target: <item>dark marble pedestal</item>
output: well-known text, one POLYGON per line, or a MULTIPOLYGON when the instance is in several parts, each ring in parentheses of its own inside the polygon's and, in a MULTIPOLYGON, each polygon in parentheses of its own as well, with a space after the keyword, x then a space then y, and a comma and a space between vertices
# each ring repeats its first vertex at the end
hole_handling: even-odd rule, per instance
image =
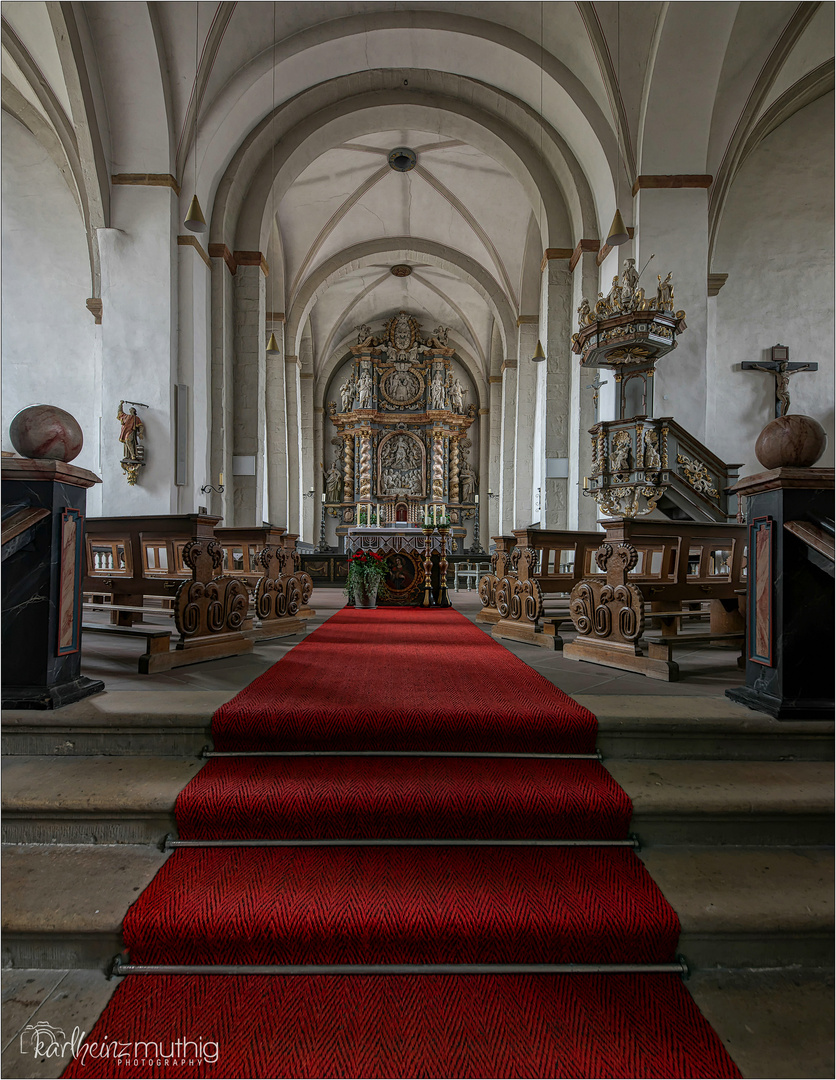
POLYGON ((7 709, 54 709, 103 690, 104 683, 81 676, 81 640, 82 584, 85 563, 84 530, 87 488, 100 481, 96 474, 61 461, 4 457, 2 464, 3 541, 2 553, 2 708, 7 709))
POLYGON ((784 526, 790 522, 833 521, 834 470, 814 468, 781 468, 744 478, 731 490, 747 500, 747 519, 749 527, 747 609, 746 686, 726 691, 728 698, 782 720, 833 718, 834 596, 833 564, 784 526))

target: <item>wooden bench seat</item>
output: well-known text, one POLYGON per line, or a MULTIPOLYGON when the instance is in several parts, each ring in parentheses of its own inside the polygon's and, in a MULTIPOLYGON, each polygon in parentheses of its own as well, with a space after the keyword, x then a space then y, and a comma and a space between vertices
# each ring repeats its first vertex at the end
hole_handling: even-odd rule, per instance
POLYGON ((172 633, 171 629, 136 625, 127 627, 95 623, 82 623, 83 634, 93 633, 123 637, 144 638, 146 642, 146 651, 139 657, 138 670, 141 675, 167 670, 173 666, 171 662, 170 638, 172 633))

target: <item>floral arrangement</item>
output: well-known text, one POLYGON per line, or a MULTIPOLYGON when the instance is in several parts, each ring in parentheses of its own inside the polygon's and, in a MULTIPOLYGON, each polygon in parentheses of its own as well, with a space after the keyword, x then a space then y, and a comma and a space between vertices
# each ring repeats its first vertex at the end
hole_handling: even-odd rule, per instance
POLYGON ((349 598, 353 597, 355 588, 360 588, 369 591, 375 588, 381 597, 385 595, 385 587, 382 582, 388 572, 388 558, 376 552, 361 550, 348 559, 348 573, 344 591, 349 598))

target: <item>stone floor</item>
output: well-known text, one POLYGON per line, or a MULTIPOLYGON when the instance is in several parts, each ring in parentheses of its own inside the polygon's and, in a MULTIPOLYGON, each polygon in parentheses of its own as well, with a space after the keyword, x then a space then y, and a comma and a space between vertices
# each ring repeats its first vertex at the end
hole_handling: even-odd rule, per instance
MULTIPOLYGON (((688 981, 689 990, 747 1077, 834 1077, 832 955, 827 953, 798 967, 697 971, 688 981)), ((561 653, 512 642, 501 643, 570 695, 577 696, 600 717, 602 734, 613 734, 626 717, 641 717, 645 729, 643 757, 663 756, 652 749, 654 723, 662 731, 674 715, 681 724, 706 728, 704 759, 721 755, 712 752, 711 733, 733 716, 741 730, 760 723, 756 714, 728 702, 723 691, 742 682, 733 648, 685 648, 674 655, 681 671, 680 682, 666 683, 564 658, 561 653)), ((252 654, 178 669, 154 676, 140 676, 135 669, 140 644, 96 637, 85 643, 83 674, 106 681, 107 693, 98 699, 104 716, 129 708, 132 715, 158 718, 180 708, 198 718, 211 712, 287 653, 301 637, 256 644, 252 654)), ((52 1055, 36 1060, 32 1053, 31 1028, 40 1023, 62 1031, 61 1043, 90 1028, 119 983, 94 970, 19 969, 3 971, 0 1073, 3 1077, 58 1077, 70 1059, 56 1040, 52 1055)), ((613 772, 631 793, 636 809, 651 813, 665 801, 666 785, 702 809, 707 800, 726 804, 733 791, 738 807, 755 806, 771 764, 742 762, 733 775, 705 760, 695 763, 666 761, 653 775, 638 773, 629 761, 613 762, 613 772)), ((705 850, 690 864, 686 853, 662 870, 663 856, 652 848, 643 854, 654 875, 670 875, 662 891, 680 892, 682 922, 716 916, 716 894, 703 911, 686 884, 700 864, 704 875, 712 875, 711 854, 705 850)), ((739 855, 739 885, 726 890, 727 918, 734 923, 737 905, 752 905, 747 865, 755 856, 741 848, 739 855)), ((134 843, 133 852, 148 858, 148 868, 137 871, 137 881, 120 881, 119 909, 124 908, 164 856, 151 845, 144 849, 134 843)), ((339 589, 315 591, 317 615, 308 621, 309 632, 345 603, 339 589)), ((37 758, 12 761, 21 798, 36 786, 37 758)), ((172 791, 188 778, 196 759, 171 757, 164 772, 172 791)), ((455 608, 472 619, 481 607, 476 592, 451 593, 455 608)), ((823 903, 821 888, 805 901, 803 875, 795 875, 796 906, 809 912, 823 903)), ((814 794, 807 772, 797 788, 809 799, 833 789, 827 775, 816 773, 814 794)), ((788 857, 776 846, 763 864, 763 872, 794 875, 780 860, 788 857)), ((764 888, 757 918, 766 925, 772 916, 774 891, 764 888)), ((805 855, 803 849, 790 854, 818 874, 819 848, 805 855)), ((105 859, 117 849, 101 842, 88 854, 105 859)), ((113 758, 100 760, 116 777, 122 762, 113 758)), ((171 792, 161 793, 160 813, 165 813, 171 792)), ((139 788, 155 780, 136 775, 139 788)), ((113 909, 114 930, 118 931, 120 915, 113 909)), ((64 760, 68 774, 76 767, 70 759, 64 760)), ((829 905, 833 889, 824 889, 829 905)), ((776 836, 772 844, 789 842, 776 836)))
MULTIPOLYGON (((503 639, 502 644, 571 696, 582 694, 677 696, 723 697, 725 689, 743 684, 743 674, 736 666, 737 650, 727 647, 701 647, 676 650, 675 659, 681 670, 680 682, 666 683, 599 665, 566 659, 560 652, 503 639)), ((105 681, 107 690, 230 690, 230 696, 245 686, 283 656, 300 640, 299 636, 256 644, 252 653, 177 669, 153 675, 137 675, 135 658, 141 650, 141 643, 96 636, 85 648, 81 674, 105 681)), ((345 604, 343 590, 319 588, 313 593, 317 614, 308 621, 309 633, 345 604)), ((455 608, 473 620, 482 607, 477 592, 464 590, 450 593, 455 608)), ((573 640, 575 633, 563 627, 561 633, 565 640, 573 640)), ((488 634, 491 630, 490 625, 478 624, 488 634)), ((161 625, 170 625, 170 621, 161 616, 161 625)))

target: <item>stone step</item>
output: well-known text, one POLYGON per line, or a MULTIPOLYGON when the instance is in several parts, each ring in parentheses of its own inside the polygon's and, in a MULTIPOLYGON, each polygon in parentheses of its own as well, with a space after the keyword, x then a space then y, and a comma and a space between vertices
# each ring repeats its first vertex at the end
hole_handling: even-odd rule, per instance
POLYGON ((701 846, 727 846, 833 845, 834 839, 833 762, 785 761, 684 761, 650 760, 630 761, 613 759, 605 762, 607 769, 632 800, 634 809, 630 827, 644 847, 688 845, 701 846))
POLYGON ((834 750, 834 721, 807 720, 781 721, 742 707, 725 698, 660 694, 651 695, 579 694, 574 698, 595 714, 599 724, 597 744, 606 761, 613 758, 632 759, 674 759, 780 761, 832 761, 834 750))
POLYGON ((150 755, 179 757, 198 754, 211 740, 211 719, 215 711, 234 696, 235 691, 195 690, 107 691, 55 711, 8 710, 2 711, 2 751, 4 755, 38 755, 61 756, 104 754, 110 756, 150 755))
MULTIPOLYGON (((682 927, 679 951, 694 969, 804 966, 823 967, 833 966, 833 856, 818 849, 795 850, 779 849, 692 850, 659 848, 641 854, 651 874, 679 915, 682 927)), ((126 910, 168 856, 149 846, 19 845, 3 848, 3 967, 50 968, 105 968, 121 947, 121 923, 126 910)))
MULTIPOLYGON (((633 800, 634 812, 630 827, 644 846, 692 844, 698 846, 732 845, 745 846, 801 844, 812 845, 833 843, 833 765, 819 762, 768 762, 664 761, 654 759, 642 761, 608 761, 608 770, 633 800)), ((6 758, 2 764, 2 842, 7 843, 42 844, 159 844, 167 834, 176 832, 174 808, 178 793, 203 765, 199 758, 149 757, 69 757, 49 759, 19 756, 6 758)))
POLYGON ((204 761, 196 757, 104 756, 55 758, 11 756, 0 762, 2 781, 2 842, 30 844, 160 844, 166 835, 175 831, 174 805, 177 795, 202 766, 204 761))
MULTIPOLYGON (((806 760, 831 761, 834 753, 834 723, 826 721, 779 721, 721 698, 661 694, 631 695, 577 695, 576 700, 591 710, 599 719, 598 745, 605 758, 643 759, 806 760)), ((194 690, 124 691, 105 692, 55 711, 7 710, 2 713, 3 754, 65 756, 90 754, 172 756, 196 754, 211 741, 211 717, 217 709, 234 695, 234 691, 194 690)))
MULTIPOLYGON (((696 973, 686 980, 687 988, 733 1058, 745 1077, 774 1078, 799 1076, 809 1079, 834 1077, 833 1028, 834 991, 832 973, 776 969, 765 971, 716 971, 696 973)), ((94 970, 16 969, 2 972, 2 1022, 6 1040, 0 1060, 0 1074, 7 1078, 59 1078, 69 1063, 69 1053, 35 1060, 25 1036, 27 1027, 45 1021, 69 1034, 77 1027, 88 1033, 122 979, 107 980, 101 972, 94 970)))

